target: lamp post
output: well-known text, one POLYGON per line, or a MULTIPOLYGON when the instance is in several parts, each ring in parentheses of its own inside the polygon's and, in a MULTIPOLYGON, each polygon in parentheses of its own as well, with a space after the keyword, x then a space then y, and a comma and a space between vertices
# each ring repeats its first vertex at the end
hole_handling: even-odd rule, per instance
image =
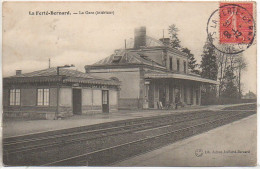
MULTIPOLYGON (((60 83, 58 79, 57 85, 57 105, 55 115, 55 119, 58 119, 59 111, 59 99, 60 87, 60 83)), ((63 68, 75 67, 72 63, 71 65, 57 66, 57 76, 59 79, 60 73, 60 69, 63 68)), ((61 85, 63 83, 63 79, 61 77, 61 85)))

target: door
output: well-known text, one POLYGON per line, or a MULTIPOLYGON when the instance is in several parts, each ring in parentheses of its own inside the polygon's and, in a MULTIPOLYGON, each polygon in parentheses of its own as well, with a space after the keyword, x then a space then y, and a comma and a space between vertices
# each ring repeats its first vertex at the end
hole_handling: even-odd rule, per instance
POLYGON ((109 113, 109 91, 107 90, 102 90, 102 109, 103 113, 109 113))
POLYGON ((81 89, 73 89, 73 114, 82 114, 82 96, 81 89))

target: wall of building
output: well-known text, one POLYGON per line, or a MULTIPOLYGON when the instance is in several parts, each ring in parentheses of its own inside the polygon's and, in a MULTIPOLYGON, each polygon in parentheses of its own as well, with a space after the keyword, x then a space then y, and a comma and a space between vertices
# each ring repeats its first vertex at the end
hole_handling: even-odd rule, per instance
POLYGON ((93 99, 91 100, 93 100, 92 105, 92 112, 100 112, 101 114, 102 110, 102 90, 98 89, 93 89, 92 91, 92 95, 93 99))
MULTIPOLYGON (((52 86, 48 85, 47 86, 25 85, 20 85, 18 86, 12 86, 12 88, 19 88, 21 92, 20 101, 21 99, 20 105, 14 106, 9 106, 9 91, 11 87, 5 87, 3 91, 3 98, 4 112, 5 117, 15 117, 35 119, 52 119, 55 117, 55 113, 57 109, 57 90, 56 86, 52 86), (49 88, 49 106, 37 106, 37 88, 49 88)), ((102 113, 102 89, 96 89, 86 88, 82 87, 82 113, 102 113)), ((59 115, 64 116, 69 116, 73 115, 72 100, 72 87, 68 86, 60 86, 59 105, 59 115)), ((118 91, 115 89, 104 89, 109 91, 109 104, 110 112, 118 110, 118 91)))
POLYGON ((100 77, 105 78, 109 78, 114 77, 118 78, 121 83, 119 94, 119 98, 118 107, 120 109, 131 109, 135 108, 135 109, 139 106, 140 98, 140 72, 139 68, 124 68, 118 69, 120 68, 116 68, 112 69, 106 69, 90 70, 90 74, 100 77))
POLYGON ((91 106, 93 101, 92 100, 92 89, 88 88, 82 88, 82 106, 91 106))
POLYGON ((102 104, 102 90, 98 89, 93 89, 93 105, 96 106, 101 106, 102 104))
MULTIPOLYGON (((184 73, 184 61, 186 61, 186 73, 188 70, 188 59, 185 57, 179 55, 172 52, 168 52, 167 56, 168 58, 172 58, 172 63, 173 71, 177 71, 177 60, 179 60, 180 66, 180 71, 178 72, 183 73, 184 73)), ((170 65, 169 60, 167 64, 169 69, 170 66, 169 63, 170 65)))
MULTIPOLYGON (((102 89, 83 88, 82 89, 82 113, 85 114, 102 113, 102 89)), ((117 111, 118 109, 118 91, 114 89, 108 89, 109 91, 109 106, 110 112, 117 111)))
POLYGON ((50 94, 49 92, 50 98, 50 106, 55 106, 56 108, 57 104, 57 88, 52 88, 54 87, 50 88, 50 94))
POLYGON ((56 109, 56 95, 51 94, 57 90, 50 85, 38 85, 38 87, 35 83, 34 85, 28 84, 22 84, 20 85, 15 85, 5 86, 3 90, 3 93, 4 117, 20 118, 39 119, 53 119, 56 109), (38 106, 37 103, 37 89, 40 88, 50 88, 49 102, 49 106, 38 106), (12 106, 9 105, 9 90, 11 89, 20 89, 20 105, 12 106))
POLYGON ((60 106, 71 107, 72 105, 72 88, 70 87, 61 87, 60 90, 59 104, 60 106))
POLYGON ((109 99, 110 111, 117 111, 118 109, 118 91, 114 90, 110 90, 109 93, 109 99))
POLYGON ((59 116, 71 116, 73 115, 72 108, 72 88, 70 87, 60 87, 59 96, 59 116))
POLYGON ((9 90, 6 88, 4 88, 3 91, 3 106, 6 107, 8 106, 9 102, 9 90))
POLYGON ((21 106, 36 106, 37 98, 37 92, 36 88, 27 88, 25 89, 21 89, 21 106))

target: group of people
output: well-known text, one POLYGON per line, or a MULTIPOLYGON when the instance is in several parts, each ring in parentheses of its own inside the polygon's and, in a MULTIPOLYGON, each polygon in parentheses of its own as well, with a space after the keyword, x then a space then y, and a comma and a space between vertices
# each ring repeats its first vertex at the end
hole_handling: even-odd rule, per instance
POLYGON ((177 109, 179 108, 177 107, 182 105, 180 98, 180 94, 178 93, 176 93, 175 96, 175 102, 169 103, 170 104, 166 104, 164 103, 163 105, 162 101, 159 101, 158 104, 158 108, 161 109, 175 109, 173 108, 177 109))

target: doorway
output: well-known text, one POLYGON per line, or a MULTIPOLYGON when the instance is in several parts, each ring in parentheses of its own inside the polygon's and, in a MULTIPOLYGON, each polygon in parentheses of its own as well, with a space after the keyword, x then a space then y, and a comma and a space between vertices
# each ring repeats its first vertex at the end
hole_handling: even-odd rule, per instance
POLYGON ((82 114, 82 95, 81 91, 82 93, 81 89, 73 89, 73 94, 72 92, 73 98, 73 114, 82 114))
POLYGON ((159 102, 161 102, 163 107, 165 106, 166 100, 166 90, 165 85, 160 85, 159 88, 159 102))
POLYGON ((105 113, 109 113, 109 91, 107 90, 102 90, 102 112, 105 113))

